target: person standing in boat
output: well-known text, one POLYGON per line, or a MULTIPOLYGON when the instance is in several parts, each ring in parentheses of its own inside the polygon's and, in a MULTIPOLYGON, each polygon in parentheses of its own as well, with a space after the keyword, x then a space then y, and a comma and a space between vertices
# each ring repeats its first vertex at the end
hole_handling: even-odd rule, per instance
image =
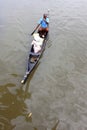
POLYGON ((31 35, 33 35, 33 34, 38 28, 38 32, 41 32, 39 33, 44 32, 47 34, 49 30, 48 26, 49 28, 49 19, 46 14, 43 14, 43 18, 40 18, 39 22, 38 20, 38 24, 34 31, 33 31, 31 35))

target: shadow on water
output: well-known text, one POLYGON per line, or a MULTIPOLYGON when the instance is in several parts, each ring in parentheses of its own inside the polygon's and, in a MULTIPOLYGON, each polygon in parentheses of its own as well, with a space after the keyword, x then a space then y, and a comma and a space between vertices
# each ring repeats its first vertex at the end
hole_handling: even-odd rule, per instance
MULTIPOLYGON (((33 77, 34 74, 37 69, 37 67, 38 67, 40 63, 38 63, 36 67, 32 72, 30 76, 29 76, 27 81, 26 84, 22 85, 21 86, 18 82, 18 84, 14 84, 12 81, 2 85, 0 85, 0 130, 19 130, 20 124, 26 123, 25 126, 26 130, 28 129, 29 128, 32 128, 31 130, 33 130, 33 129, 32 124, 32 117, 30 117, 28 116, 31 111, 29 109, 31 108, 29 108, 30 106, 27 107, 27 105, 25 101, 27 99, 29 100, 31 97, 31 93, 29 91, 30 82, 33 77), (28 127, 27 129, 27 125, 26 125, 28 122, 28 127)), ((15 76, 13 75, 14 78, 16 78, 16 74, 15 76)), ((20 129, 22 130, 22 128, 20 129)), ((18 80, 18 77, 17 78, 18 80)))
MULTIPOLYGON (((28 117, 29 111, 27 107, 27 103, 26 105, 25 100, 30 98, 31 97, 31 93, 29 91, 29 86, 31 79, 32 79, 35 72, 39 64, 37 64, 36 68, 34 70, 28 78, 28 79, 25 85, 19 85, 19 86, 12 83, 8 83, 1 86, 0 87, 0 130, 13 130, 11 129, 16 128, 16 124, 19 124, 17 123, 21 121, 19 120, 22 120, 26 122, 30 122, 30 123, 32 122, 32 118, 30 117, 28 117)), ((16 129, 18 130, 18 128, 16 129)), ((25 126, 26 128, 26 125, 25 126)))

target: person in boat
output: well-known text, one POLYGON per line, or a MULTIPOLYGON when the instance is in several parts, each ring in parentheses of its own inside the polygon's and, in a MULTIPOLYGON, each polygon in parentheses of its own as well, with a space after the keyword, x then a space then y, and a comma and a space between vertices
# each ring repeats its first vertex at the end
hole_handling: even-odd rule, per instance
POLYGON ((31 44, 32 46, 33 44, 33 47, 34 51, 33 49, 34 53, 38 53, 41 49, 43 42, 44 39, 40 37, 38 33, 34 34, 33 35, 34 39, 31 44))
POLYGON ((33 34, 38 28, 38 33, 44 32, 46 36, 46 34, 47 34, 49 30, 48 25, 49 27, 49 19, 46 14, 43 14, 43 18, 40 18, 39 22, 38 20, 38 25, 37 26, 31 35, 33 35, 33 34))
POLYGON ((49 21, 49 19, 45 13, 43 16, 44 17, 40 19, 38 23, 38 27, 39 25, 40 27, 38 30, 38 32, 44 32, 48 33, 49 29, 48 31, 49 21))

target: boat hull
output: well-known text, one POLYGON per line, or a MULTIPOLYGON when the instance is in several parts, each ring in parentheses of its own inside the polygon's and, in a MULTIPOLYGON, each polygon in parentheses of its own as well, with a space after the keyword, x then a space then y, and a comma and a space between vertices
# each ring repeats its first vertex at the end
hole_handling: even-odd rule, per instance
POLYGON ((28 77, 34 69, 39 61, 41 57, 41 56, 43 53, 45 49, 46 44, 48 36, 48 32, 47 34, 43 39, 43 41, 41 49, 38 53, 34 53, 33 50, 34 52, 33 48, 33 44, 31 47, 28 59, 27 69, 25 74, 22 80, 21 79, 21 83, 24 84, 26 81, 28 77))

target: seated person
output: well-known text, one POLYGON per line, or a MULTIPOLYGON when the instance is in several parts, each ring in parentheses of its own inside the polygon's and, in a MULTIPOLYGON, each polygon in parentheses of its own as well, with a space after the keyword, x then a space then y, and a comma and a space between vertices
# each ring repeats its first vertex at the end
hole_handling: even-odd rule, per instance
POLYGON ((38 53, 41 49, 41 47, 43 43, 43 41, 44 39, 39 36, 39 33, 37 33, 32 36, 34 36, 34 40, 32 41, 31 45, 33 45, 34 53, 38 53))

